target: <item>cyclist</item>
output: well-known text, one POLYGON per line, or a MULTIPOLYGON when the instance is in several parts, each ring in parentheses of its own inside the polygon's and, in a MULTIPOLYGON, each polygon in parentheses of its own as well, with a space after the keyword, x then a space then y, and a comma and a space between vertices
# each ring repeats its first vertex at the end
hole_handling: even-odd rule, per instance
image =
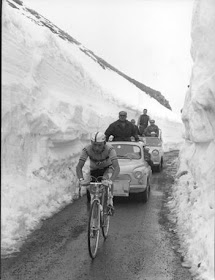
POLYGON ((76 167, 76 172, 78 179, 79 177, 80 184, 86 184, 85 179, 84 181, 82 169, 89 156, 90 162, 90 175, 96 178, 103 176, 103 184, 107 186, 111 186, 111 194, 107 201, 109 208, 111 215, 114 211, 113 202, 113 182, 119 174, 120 169, 116 153, 114 149, 110 144, 106 144, 106 137, 104 133, 100 132, 94 132, 91 137, 91 144, 83 148, 82 152, 80 156, 79 161, 76 167), (111 176, 108 180, 108 174, 111 170, 111 176))

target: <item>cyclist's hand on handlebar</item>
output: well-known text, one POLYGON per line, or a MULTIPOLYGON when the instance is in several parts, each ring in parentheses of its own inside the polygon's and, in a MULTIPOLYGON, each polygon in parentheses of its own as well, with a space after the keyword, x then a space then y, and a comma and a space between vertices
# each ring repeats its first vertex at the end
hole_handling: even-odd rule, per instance
POLYGON ((90 182, 89 180, 85 179, 83 180, 79 180, 80 187, 81 186, 89 186, 90 182))
POLYGON ((106 180, 102 180, 102 184, 106 186, 110 186, 114 183, 110 180, 104 179, 106 180))

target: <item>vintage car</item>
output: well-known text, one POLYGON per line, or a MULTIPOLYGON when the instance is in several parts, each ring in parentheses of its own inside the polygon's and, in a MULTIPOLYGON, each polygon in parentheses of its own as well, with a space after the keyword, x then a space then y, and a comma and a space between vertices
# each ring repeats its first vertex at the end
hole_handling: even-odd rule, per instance
POLYGON ((111 144, 114 148, 117 154, 120 167, 120 173, 118 177, 114 182, 114 196, 128 196, 132 193, 136 193, 139 198, 144 202, 147 202, 149 196, 150 188, 151 175, 152 175, 151 167, 145 159, 144 144, 143 142, 133 142, 117 141, 115 142, 111 142, 111 144))
POLYGON ((163 159, 164 155, 163 146, 163 142, 161 137, 142 137, 141 141, 142 140, 145 146, 145 147, 149 152, 151 156, 151 166, 153 171, 157 171, 159 172, 162 170, 163 166, 163 159))

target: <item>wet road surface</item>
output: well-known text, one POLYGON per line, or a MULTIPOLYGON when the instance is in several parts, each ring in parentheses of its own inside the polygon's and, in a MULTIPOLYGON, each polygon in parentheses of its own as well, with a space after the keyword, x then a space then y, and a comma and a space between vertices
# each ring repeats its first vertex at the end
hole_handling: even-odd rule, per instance
POLYGON ((115 206, 115 214, 111 219, 109 235, 105 242, 100 238, 99 250, 96 259, 91 260, 88 253, 87 242, 87 230, 88 210, 86 196, 76 201, 51 218, 44 221, 41 227, 30 235, 18 254, 8 259, 2 259, 1 264, 1 269, 2 279, 7 280, 43 280, 89 280, 93 279, 100 280, 190 280, 192 279, 187 269, 181 266, 180 255, 177 251, 178 245, 178 240, 176 235, 171 230, 174 226, 167 220, 168 210, 165 204, 171 191, 171 187, 176 170, 174 162, 178 154, 177 150, 165 154, 163 171, 159 173, 153 173, 153 177, 149 201, 145 204, 137 200, 136 197, 124 198, 115 198, 114 202, 115 206))

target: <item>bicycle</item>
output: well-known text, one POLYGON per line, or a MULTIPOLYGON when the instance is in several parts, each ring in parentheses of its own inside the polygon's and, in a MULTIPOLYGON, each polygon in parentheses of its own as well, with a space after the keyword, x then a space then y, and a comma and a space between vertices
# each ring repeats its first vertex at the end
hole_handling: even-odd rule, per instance
POLYGON ((108 212, 107 199, 109 196, 110 189, 109 185, 108 187, 102 184, 102 182, 98 182, 100 178, 104 178, 102 176, 97 178, 91 176, 91 181, 92 181, 92 177, 95 181, 95 182, 91 182, 87 184, 89 186, 89 190, 91 195, 91 205, 89 214, 88 227, 88 249, 90 257, 93 259, 96 257, 99 243, 100 231, 101 228, 104 239, 106 239, 108 235, 110 219, 110 216, 108 212))

